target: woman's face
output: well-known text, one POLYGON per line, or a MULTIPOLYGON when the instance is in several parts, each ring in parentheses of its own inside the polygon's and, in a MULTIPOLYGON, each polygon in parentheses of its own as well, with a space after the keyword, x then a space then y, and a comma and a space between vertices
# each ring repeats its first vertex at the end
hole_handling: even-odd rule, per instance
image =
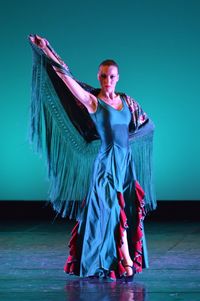
POLYGON ((118 69, 116 66, 112 65, 108 66, 109 65, 104 65, 100 66, 98 74, 98 79, 100 83, 101 87, 104 92, 114 92, 115 88, 116 85, 119 79, 118 69))

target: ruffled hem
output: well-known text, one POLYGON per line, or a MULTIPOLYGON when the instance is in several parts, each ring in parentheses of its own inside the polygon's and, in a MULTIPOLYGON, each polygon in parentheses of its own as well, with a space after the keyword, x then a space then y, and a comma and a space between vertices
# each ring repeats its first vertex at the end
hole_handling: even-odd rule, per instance
POLYGON ((64 267, 64 271, 69 274, 72 274, 79 275, 80 268, 79 267, 79 262, 77 254, 77 244, 78 232, 79 222, 76 222, 76 223, 73 229, 72 230, 71 234, 71 238, 68 245, 70 252, 69 250, 69 255, 66 262, 64 267))
MULTIPOLYGON (((134 235, 132 241, 134 248, 133 263, 137 274, 142 271, 142 257, 143 251, 142 247, 143 227, 143 222, 145 215, 144 204, 145 206, 144 199, 144 191, 140 185, 136 180, 135 185, 136 200, 137 216, 137 221, 136 230, 134 235)), ((104 271, 105 277, 110 279, 115 280, 124 276, 126 271, 122 263, 123 261, 123 256, 121 248, 123 243, 123 239, 124 231, 128 228, 127 219, 124 209, 125 207, 125 203, 123 195, 121 192, 118 192, 117 195, 120 208, 120 220, 116 242, 117 254, 117 258, 118 260, 116 270, 104 271)), ((77 222, 74 227, 71 234, 71 238, 68 245, 70 250, 69 255, 66 262, 64 266, 64 270, 67 274, 71 274, 75 275, 80 276, 80 260, 78 256, 77 247, 78 232, 79 222, 77 222)), ((98 275, 96 275, 89 275, 94 277, 98 275)))
POLYGON ((138 182, 136 180, 135 184, 136 198, 137 218, 137 222, 135 235, 133 237, 134 253, 133 260, 134 266, 136 270, 136 273, 142 272, 143 254, 142 237, 143 239, 143 221, 145 217, 145 205, 144 198, 145 194, 142 188, 138 182))

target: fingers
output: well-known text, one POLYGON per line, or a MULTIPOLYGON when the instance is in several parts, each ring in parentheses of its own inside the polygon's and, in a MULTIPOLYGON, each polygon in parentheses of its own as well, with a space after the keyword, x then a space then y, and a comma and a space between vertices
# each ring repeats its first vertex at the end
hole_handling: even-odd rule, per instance
POLYGON ((30 35, 30 39, 32 43, 33 43, 39 47, 43 49, 44 48, 49 44, 47 40, 43 38, 38 35, 34 34, 36 35, 30 35))
POLYGON ((42 37, 41 37, 37 35, 35 35, 35 42, 39 45, 40 43, 41 45, 43 41, 42 37))
POLYGON ((38 36, 36 35, 31 34, 30 36, 29 34, 29 40, 30 38, 31 42, 37 44, 38 40, 38 36))

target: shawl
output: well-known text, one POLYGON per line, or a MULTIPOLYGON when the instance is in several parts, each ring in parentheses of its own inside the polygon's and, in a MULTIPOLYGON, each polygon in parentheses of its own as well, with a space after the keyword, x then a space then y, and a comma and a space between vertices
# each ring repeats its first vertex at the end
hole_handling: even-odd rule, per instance
MULTIPOLYGON (((93 87, 76 79, 72 74, 68 67, 61 59, 49 43, 48 48, 54 53, 59 60, 60 65, 46 55, 42 49, 32 43, 29 35, 29 40, 32 50, 32 82, 30 112, 29 132, 30 142, 36 152, 43 156, 46 162, 48 179, 50 184, 48 193, 50 201, 55 211, 65 217, 78 218, 82 202, 86 196, 89 188, 92 171, 93 163, 100 147, 100 140, 94 124, 86 108, 75 98, 66 85, 54 70, 53 66, 57 67, 64 73, 72 77, 86 90, 95 95, 99 94, 99 89, 93 87)), ((132 116, 129 129, 129 135, 130 145, 133 156, 137 179, 145 192, 145 208, 146 212, 156 209, 156 202, 153 179, 153 164, 152 160, 153 142, 154 124, 134 99, 124 93, 120 93, 126 101, 132 116)))

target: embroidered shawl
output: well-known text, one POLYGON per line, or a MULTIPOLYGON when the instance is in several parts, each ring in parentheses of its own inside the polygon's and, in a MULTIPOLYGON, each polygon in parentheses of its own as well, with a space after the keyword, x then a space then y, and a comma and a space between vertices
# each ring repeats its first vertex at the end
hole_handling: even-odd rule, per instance
MULTIPOLYGON (((49 43, 48 47, 58 58, 60 65, 46 55, 41 48, 32 43, 29 35, 29 41, 32 47, 33 58, 31 102, 30 109, 30 143, 33 144, 35 151, 43 155, 46 161, 50 185, 49 190, 49 198, 56 212, 61 214, 64 217, 77 218, 79 213, 82 200, 85 198, 89 187, 93 163, 100 147, 100 140, 94 124, 87 110, 73 95, 68 88, 55 71, 53 66, 57 67, 64 73, 72 77, 86 90, 95 95, 99 94, 99 90, 87 84, 79 81, 74 77, 68 67, 61 59, 49 43)), ((131 113, 132 117, 129 130, 129 136, 130 144, 133 155, 137 179, 145 192, 145 208, 147 212, 156 208, 156 200, 155 196, 152 169, 153 165, 152 158, 152 153, 154 124, 134 99, 124 93, 120 93, 126 101, 131 113)))

